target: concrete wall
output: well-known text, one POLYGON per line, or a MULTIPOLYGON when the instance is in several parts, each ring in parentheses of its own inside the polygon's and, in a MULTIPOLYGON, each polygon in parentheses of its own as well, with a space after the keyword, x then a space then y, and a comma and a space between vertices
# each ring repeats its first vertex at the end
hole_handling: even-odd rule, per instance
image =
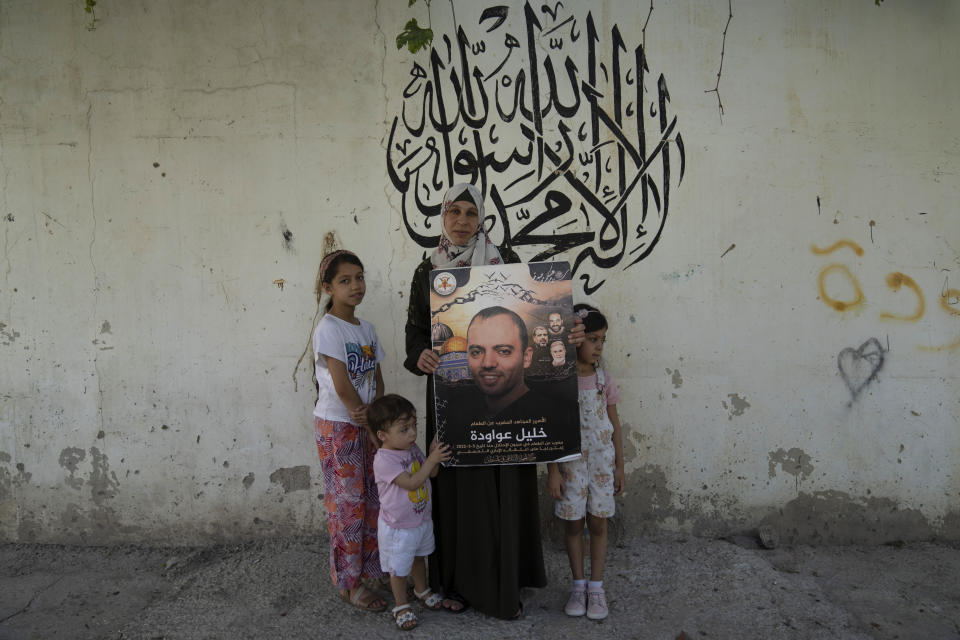
POLYGON ((660 3, 586 2, 567 7, 511 2, 505 20, 482 11, 499 3, 456 3, 464 46, 457 46, 449 3, 433 2, 437 57, 396 51, 393 39, 410 16, 427 21, 422 4, 364 2, 99 1, 93 30, 81 3, 0 1, 0 539, 10 541, 192 543, 322 531, 322 487, 310 420, 314 395, 309 354, 297 368, 315 317, 314 276, 326 242, 355 249, 367 262, 369 289, 359 314, 373 321, 388 348, 387 387, 422 401, 423 381, 400 368, 409 275, 438 230, 431 208, 451 178, 475 177, 484 184, 493 237, 512 241, 526 260, 554 252, 577 265, 576 299, 597 303, 613 320, 605 361, 622 385, 628 484, 619 522, 624 532, 664 526, 711 536, 773 523, 788 540, 960 538, 960 369, 959 76, 960 6, 949 0, 909 3, 736 0, 728 30, 718 95, 715 88, 729 6, 721 0, 660 3), (454 94, 468 76, 473 103, 454 94), (645 42, 647 69, 638 73, 639 46, 645 42), (431 116, 419 127, 426 98, 431 116))

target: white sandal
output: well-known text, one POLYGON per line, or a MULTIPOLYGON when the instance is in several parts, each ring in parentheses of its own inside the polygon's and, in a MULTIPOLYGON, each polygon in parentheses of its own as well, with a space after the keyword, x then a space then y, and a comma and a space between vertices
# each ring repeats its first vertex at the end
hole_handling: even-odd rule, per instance
POLYGON ((429 587, 419 594, 414 589, 414 594, 424 607, 430 610, 437 611, 443 609, 443 597, 435 592, 433 592, 429 587))
POLYGON ((393 608, 391 611, 395 619, 396 624, 399 629, 407 631, 415 628, 418 624, 418 619, 409 604, 404 604, 393 608))

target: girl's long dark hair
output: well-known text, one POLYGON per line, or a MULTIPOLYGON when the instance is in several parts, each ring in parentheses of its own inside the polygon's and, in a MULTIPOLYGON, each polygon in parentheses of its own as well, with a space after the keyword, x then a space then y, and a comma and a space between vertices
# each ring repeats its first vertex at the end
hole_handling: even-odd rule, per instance
MULTIPOLYGON (((318 304, 320 304, 323 294, 323 284, 331 284, 339 271, 342 264, 351 264, 357 266, 361 269, 364 269, 363 265, 359 258, 351 253, 344 252, 334 257, 326 268, 322 273, 318 273, 315 289, 318 304)), ((327 301, 324 311, 329 312, 332 307, 332 298, 327 301)))

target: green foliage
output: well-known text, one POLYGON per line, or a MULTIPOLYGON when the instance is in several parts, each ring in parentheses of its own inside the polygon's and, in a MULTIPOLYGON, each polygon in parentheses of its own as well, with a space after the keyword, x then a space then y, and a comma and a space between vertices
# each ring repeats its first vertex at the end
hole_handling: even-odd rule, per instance
MULTIPOLYGON (((406 24, 404 29, 396 38, 397 49, 402 49, 405 45, 411 53, 415 53, 421 49, 429 46, 432 42, 434 34, 430 27, 422 28, 418 23, 416 18, 412 18, 406 24)), ((410 0, 411 5, 417 0, 410 0)))
POLYGON ((87 29, 91 31, 95 29, 97 20, 94 8, 98 2, 95 0, 85 0, 85 5, 84 9, 86 13, 90 14, 91 18, 90 22, 87 25, 87 29))

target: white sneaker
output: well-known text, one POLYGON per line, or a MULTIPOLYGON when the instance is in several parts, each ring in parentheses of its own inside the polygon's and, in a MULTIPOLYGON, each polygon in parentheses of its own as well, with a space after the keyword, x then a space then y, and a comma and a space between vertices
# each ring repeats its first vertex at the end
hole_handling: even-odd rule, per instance
POLYGON ((563 611, 569 616, 576 617, 585 615, 587 611, 587 593, 585 588, 573 587, 570 592, 570 596, 563 611))
POLYGON ((605 619, 608 615, 608 607, 606 602, 604 590, 601 588, 597 589, 588 589, 587 596, 588 603, 586 613, 587 618, 594 620, 600 620, 605 619))

